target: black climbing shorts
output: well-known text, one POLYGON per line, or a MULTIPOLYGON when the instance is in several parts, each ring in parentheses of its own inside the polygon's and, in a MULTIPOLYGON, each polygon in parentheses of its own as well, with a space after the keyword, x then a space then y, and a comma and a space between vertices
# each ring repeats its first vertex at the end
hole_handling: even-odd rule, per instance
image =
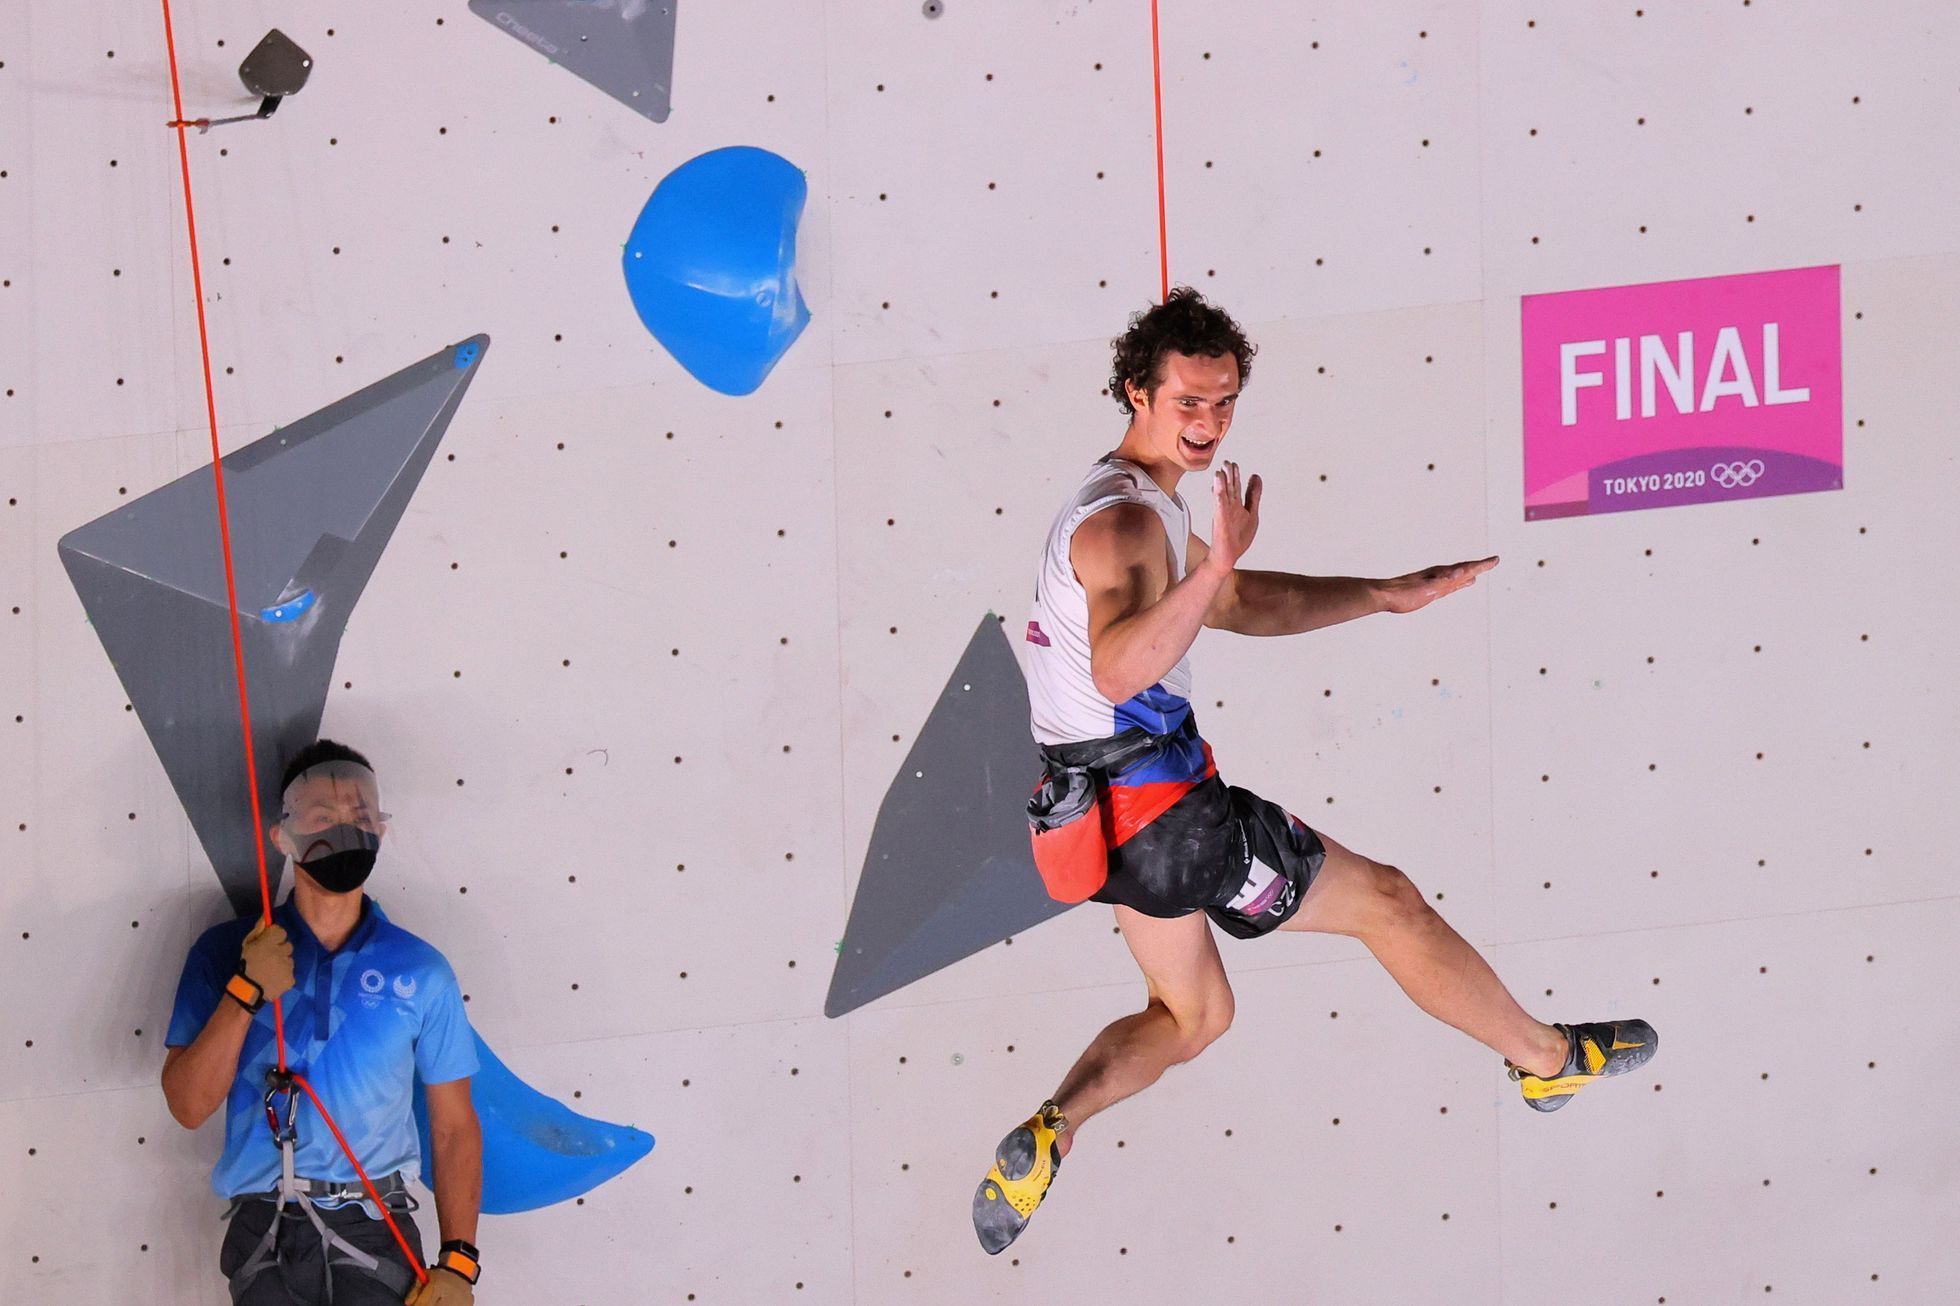
POLYGON ((1276 804, 1212 776, 1200 782, 1162 814, 1111 851, 1109 879, 1094 900, 1126 906, 1155 917, 1179 917, 1202 908, 1223 931, 1238 938, 1259 938, 1290 920, 1325 861, 1326 849, 1316 833, 1276 804))

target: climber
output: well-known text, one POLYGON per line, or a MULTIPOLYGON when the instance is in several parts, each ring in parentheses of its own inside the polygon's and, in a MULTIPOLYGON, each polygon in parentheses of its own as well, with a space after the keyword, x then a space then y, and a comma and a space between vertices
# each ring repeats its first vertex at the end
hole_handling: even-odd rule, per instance
MULTIPOLYGON (((977 1235, 988 1253, 1000 1253, 1025 1227, 1084 1121, 1155 1082, 1169 1066, 1191 1060, 1230 1026, 1235 1001, 1209 924, 1241 940, 1289 930, 1342 934, 1361 940, 1420 1008, 1502 1054, 1528 1105, 1541 1112, 1560 1108, 1586 1084, 1642 1066, 1658 1047, 1653 1029, 1639 1020, 1570 1025, 1544 1024, 1523 1011, 1482 957, 1442 919, 1403 872, 1350 851, 1272 802, 1221 780, 1192 712, 1189 650, 1203 626, 1255 636, 1297 634, 1380 613, 1411 613, 1469 586, 1499 563, 1495 556, 1383 580, 1311 577, 1238 568, 1258 529, 1262 482, 1227 461, 1211 476, 1215 515, 1210 545, 1194 535, 1178 481, 1214 467, 1255 351, 1232 318, 1181 286, 1117 338, 1110 392, 1130 419, 1121 446, 1095 463, 1053 523, 1039 571, 1025 659, 1035 735, 1047 769, 1029 810, 1037 865, 1055 898, 1108 902, 1147 984, 1147 1007, 1103 1029, 1040 1110, 1005 1136, 971 1203, 977 1235)), ((1284 702, 1284 682, 1263 695, 1284 702)))

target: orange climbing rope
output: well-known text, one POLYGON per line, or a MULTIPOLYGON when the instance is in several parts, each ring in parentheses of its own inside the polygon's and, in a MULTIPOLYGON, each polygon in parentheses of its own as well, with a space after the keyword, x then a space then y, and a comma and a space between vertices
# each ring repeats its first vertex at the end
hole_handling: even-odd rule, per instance
MULTIPOLYGON (((261 923, 268 925, 272 922, 271 884, 264 848, 262 811, 259 799, 245 669, 217 421, 185 129, 197 125, 184 120, 169 0, 161 0, 175 118, 169 125, 177 133, 210 440, 212 445, 217 517, 223 556, 228 612, 237 680, 247 782, 261 894, 261 923)), ((401 1248, 418 1283, 427 1283, 427 1273, 312 1086, 300 1075, 287 1069, 283 1017, 280 1000, 273 1000, 278 1070, 305 1093, 356 1170, 364 1189, 401 1248)))

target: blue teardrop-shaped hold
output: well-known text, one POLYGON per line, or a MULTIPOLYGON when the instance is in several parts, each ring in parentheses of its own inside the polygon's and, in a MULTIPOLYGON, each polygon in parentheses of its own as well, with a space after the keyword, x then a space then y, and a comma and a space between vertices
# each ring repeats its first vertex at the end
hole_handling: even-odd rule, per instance
MULTIPOLYGON (((653 1149, 655 1138, 641 1130, 586 1118, 534 1089, 511 1072, 472 1029, 480 1069, 471 1084, 471 1097, 482 1129, 482 1212, 500 1214, 532 1210, 581 1196, 627 1169, 653 1149)), ((418 1076, 414 1088, 414 1108, 420 1139, 424 1183, 434 1188, 434 1156, 424 1086, 418 1076)))
POLYGON ((720 393, 743 396, 756 390, 811 319, 797 284, 794 265, 798 224, 808 192, 803 171, 773 152, 739 145, 711 151, 682 164, 658 184, 643 209, 626 243, 622 266, 633 303, 645 327, 693 377, 720 393))
POLYGON ((474 342, 466 342, 458 346, 454 358, 454 365, 457 370, 464 370, 471 366, 477 359, 480 353, 480 346, 474 342))

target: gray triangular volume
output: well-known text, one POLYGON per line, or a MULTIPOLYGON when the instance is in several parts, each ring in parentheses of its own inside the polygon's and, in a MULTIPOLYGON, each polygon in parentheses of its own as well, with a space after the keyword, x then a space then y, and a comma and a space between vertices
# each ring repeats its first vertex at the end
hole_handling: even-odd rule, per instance
MULTIPOLYGON (((342 631, 463 397, 489 342, 481 334, 438 353, 224 457, 223 466, 260 801, 267 822, 276 818, 282 760, 318 733, 342 631)), ((213 475, 207 465, 63 536, 58 550, 82 603, 234 907, 244 913, 258 902, 257 858, 253 838, 213 475)))
POLYGON ((664 122, 670 115, 677 0, 508 0, 469 0, 472 12, 654 122, 664 122))
POLYGON ((1038 778, 1041 763, 1028 731, 1029 701, 1024 680, 997 618, 989 614, 978 627, 880 808, 825 1006, 827 1016, 838 1017, 1069 909, 1048 897, 1033 863, 1024 808, 1038 778))

